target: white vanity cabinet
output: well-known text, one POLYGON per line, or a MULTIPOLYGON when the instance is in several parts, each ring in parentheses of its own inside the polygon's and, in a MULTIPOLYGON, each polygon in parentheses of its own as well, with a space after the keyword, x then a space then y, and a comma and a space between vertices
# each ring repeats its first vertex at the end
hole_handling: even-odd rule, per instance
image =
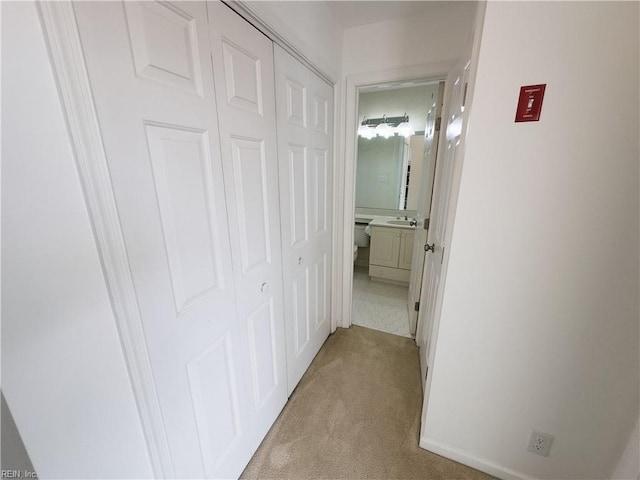
POLYGON ((370 260, 369 271, 369 275, 372 279, 405 283, 409 283, 413 248, 414 229, 391 227, 371 226, 371 233, 370 260))

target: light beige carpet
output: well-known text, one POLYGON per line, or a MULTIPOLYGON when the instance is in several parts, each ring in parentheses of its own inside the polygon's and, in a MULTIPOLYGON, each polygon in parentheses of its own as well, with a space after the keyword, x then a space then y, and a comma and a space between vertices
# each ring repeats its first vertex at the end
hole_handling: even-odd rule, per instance
POLYGON ((422 395, 419 368, 418 350, 413 340, 353 325, 350 329, 340 329, 329 337, 294 392, 277 420, 243 473, 242 479, 487 479, 492 477, 419 448, 418 443, 422 395))

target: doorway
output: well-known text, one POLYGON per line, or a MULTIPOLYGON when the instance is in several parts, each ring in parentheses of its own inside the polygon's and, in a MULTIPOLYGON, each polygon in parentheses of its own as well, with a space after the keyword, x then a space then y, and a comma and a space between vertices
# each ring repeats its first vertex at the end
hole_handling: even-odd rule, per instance
POLYGON ((424 243, 423 233, 429 213, 437 142, 436 119, 441 113, 443 85, 440 79, 424 78, 362 86, 357 89, 357 117, 358 129, 355 136, 355 196, 354 209, 351 216, 354 239, 354 259, 351 290, 351 323, 405 337, 415 337, 417 313, 424 257, 419 243, 424 243))
POLYGON ((346 79, 345 98, 344 163, 338 165, 336 172, 336 183, 344 185, 342 200, 343 207, 337 228, 344 233, 339 240, 341 244, 335 246, 341 253, 339 261, 339 268, 336 274, 336 283, 343 287, 334 293, 334 307, 337 314, 339 327, 348 328, 352 322, 352 299, 354 263, 353 258, 354 238, 357 143, 357 129, 362 120, 358 115, 358 99, 360 90, 371 86, 384 84, 423 81, 440 81, 446 78, 447 74, 454 64, 451 60, 435 63, 350 75, 346 79))

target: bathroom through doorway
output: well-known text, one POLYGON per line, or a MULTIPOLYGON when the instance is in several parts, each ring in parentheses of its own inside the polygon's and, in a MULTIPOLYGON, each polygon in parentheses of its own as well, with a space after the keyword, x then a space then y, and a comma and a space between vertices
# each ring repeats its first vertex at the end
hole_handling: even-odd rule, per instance
POLYGON ((405 337, 415 336, 424 258, 424 251, 422 247, 426 234, 435 166, 439 120, 442 104, 444 85, 440 79, 424 78, 419 80, 390 82, 358 88, 355 189, 353 270, 351 323, 405 337))

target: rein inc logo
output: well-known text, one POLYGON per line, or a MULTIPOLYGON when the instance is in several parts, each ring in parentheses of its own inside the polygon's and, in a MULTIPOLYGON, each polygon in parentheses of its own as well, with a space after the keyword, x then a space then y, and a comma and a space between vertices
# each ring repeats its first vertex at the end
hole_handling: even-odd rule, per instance
POLYGON ((35 471, 23 470, 16 470, 2 469, 0 472, 0 478, 6 478, 25 479, 29 478, 33 479, 37 479, 38 477, 35 471))

